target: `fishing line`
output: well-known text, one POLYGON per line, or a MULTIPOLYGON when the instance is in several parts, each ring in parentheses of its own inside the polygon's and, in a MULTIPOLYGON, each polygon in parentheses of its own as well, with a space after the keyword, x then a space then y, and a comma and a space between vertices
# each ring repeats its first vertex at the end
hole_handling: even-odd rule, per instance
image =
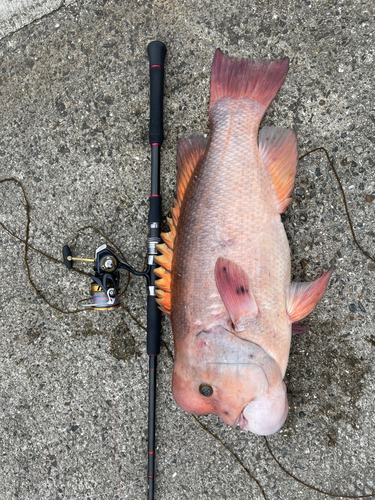
MULTIPOLYGON (((25 191, 21 182, 14 178, 0 179, 0 184, 7 182, 13 182, 21 188, 25 204, 26 218, 25 239, 23 239, 10 230, 0 221, 0 225, 5 231, 13 237, 21 242, 25 245, 24 260, 27 271, 29 282, 38 296, 52 308, 63 314, 73 314, 84 311, 86 309, 77 309, 70 311, 66 311, 56 306, 49 301, 36 286, 31 277, 31 273, 28 261, 28 249, 31 249, 55 263, 65 265, 65 263, 61 260, 57 259, 41 250, 36 248, 29 243, 30 212, 30 208, 25 191)), ((98 234, 107 241, 123 256, 122 252, 118 248, 110 239, 93 226, 86 226, 77 230, 74 240, 76 242, 71 246, 75 246, 79 233, 85 230, 90 229, 98 234)), ((80 269, 72 268, 71 270, 86 277, 87 277, 87 273, 80 269)), ((130 279, 130 273, 128 273, 128 280, 126 285, 120 296, 125 293, 129 285, 130 279)))
MULTIPOLYGON (((0 184, 7 182, 12 182, 16 184, 21 188, 24 199, 26 212, 26 220, 25 239, 22 239, 10 230, 0 221, 0 226, 10 235, 21 242, 25 245, 24 259, 30 284, 34 289, 38 296, 52 308, 64 314, 75 314, 83 311, 83 309, 78 309, 71 311, 65 311, 50 303, 42 293, 37 288, 32 280, 29 266, 27 258, 29 248, 57 264, 65 265, 64 262, 36 248, 29 243, 30 208, 25 191, 21 182, 13 178, 0 180, 0 184)), ((375 259, 366 252, 359 243, 355 235, 353 226, 347 204, 345 193, 340 179, 327 151, 324 147, 318 147, 300 156, 299 161, 316 151, 323 151, 335 176, 341 191, 346 214, 354 242, 359 249, 366 257, 375 262, 375 259)), ((304 486, 319 493, 336 498, 344 498, 357 499, 374 497, 375 493, 356 496, 335 494, 321 490, 299 479, 286 469, 278 460, 274 454, 266 437, 264 437, 267 449, 273 459, 283 472, 304 486)), ((259 481, 254 477, 236 454, 213 432, 195 416, 192 415, 196 422, 209 434, 214 438, 234 457, 251 479, 255 481, 262 493, 263 497, 267 500, 266 495, 259 481)), ((124 258, 120 249, 107 237, 97 229, 92 226, 87 226, 77 231, 76 236, 82 231, 90 229, 97 233, 108 242, 124 258)), ((139 327, 145 331, 147 330, 122 302, 119 301, 120 306, 139 327)), ((172 352, 168 345, 165 341, 161 340, 161 343, 166 350, 172 361, 174 360, 172 352)), ((130 273, 128 273, 128 280, 126 286, 119 296, 120 297, 124 295, 129 285, 130 279, 130 273)), ((72 268, 72 271, 87 276, 85 272, 81 270, 72 268)), ((117 450, 117 440, 115 437, 115 450, 117 450)), ((113 393, 113 409, 114 411, 114 391, 113 393)), ((115 463, 117 467, 118 456, 115 463)), ((118 473, 119 479, 119 469, 117 469, 118 473)), ((109 352, 111 359, 110 347, 109 352)), ((111 383, 113 385, 113 379, 111 383)))
POLYGON ((337 172, 331 160, 327 151, 324 147, 318 147, 306 153, 299 157, 299 161, 311 154, 317 151, 324 151, 329 164, 335 176, 337 181, 343 197, 343 201, 347 218, 349 223, 350 228, 353 239, 356 245, 359 249, 366 257, 375 262, 375 259, 365 251, 359 243, 356 237, 351 219, 349 212, 345 193, 341 182, 337 172))
POLYGON ((267 437, 263 436, 265 440, 267 448, 272 457, 278 465, 285 473, 296 481, 305 486, 319 493, 324 494, 331 497, 340 498, 348 498, 352 499, 369 498, 374 496, 374 494, 361 495, 357 496, 353 496, 342 494, 335 494, 324 491, 317 488, 301 480, 285 469, 275 456, 272 451, 269 444, 267 437))
MULTIPOLYGON (((257 485, 261 491, 263 496, 265 500, 268 500, 264 490, 261 485, 259 481, 254 477, 235 452, 232 451, 214 432, 210 431, 208 427, 199 420, 195 415, 191 415, 194 419, 202 428, 222 445, 238 462, 244 470, 257 485)), ((174 357, 172 352, 168 345, 165 341, 161 340, 161 344, 166 350, 168 355, 174 364, 174 357)))
MULTIPOLYGON (((366 252, 359 243, 355 235, 353 226, 349 212, 345 193, 341 182, 337 172, 331 160, 327 151, 324 147, 318 147, 300 156, 299 161, 311 154, 317 151, 323 151, 335 176, 342 194, 346 214, 353 239, 359 249, 366 257, 375 262, 375 259, 366 252)), ((326 492, 306 483, 295 476, 286 469, 284 467, 278 460, 273 453, 268 440, 266 436, 264 436, 266 447, 274 460, 283 471, 285 473, 301 484, 313 490, 331 497, 340 498, 366 498, 375 497, 374 493, 366 495, 354 496, 334 494, 326 492)))

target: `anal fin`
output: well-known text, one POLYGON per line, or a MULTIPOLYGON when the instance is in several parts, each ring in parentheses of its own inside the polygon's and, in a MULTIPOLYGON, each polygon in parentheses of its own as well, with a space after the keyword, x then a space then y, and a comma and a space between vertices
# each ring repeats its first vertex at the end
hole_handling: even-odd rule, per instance
POLYGON ((290 325, 291 324, 300 321, 306 317, 312 312, 323 295, 329 282, 332 272, 332 266, 328 271, 313 282, 292 283, 287 287, 286 304, 286 309, 290 325))

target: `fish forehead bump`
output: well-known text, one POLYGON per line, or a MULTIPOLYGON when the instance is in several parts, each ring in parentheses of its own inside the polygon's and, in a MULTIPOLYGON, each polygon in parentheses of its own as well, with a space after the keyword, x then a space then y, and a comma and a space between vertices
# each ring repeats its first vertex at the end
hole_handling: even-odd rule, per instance
POLYGON ((241 429, 250 431, 255 434, 260 435, 269 435, 278 431, 282 426, 286 420, 289 408, 287 399, 285 382, 281 382, 277 387, 270 390, 267 394, 248 403, 241 414, 239 420, 239 424, 241 429))

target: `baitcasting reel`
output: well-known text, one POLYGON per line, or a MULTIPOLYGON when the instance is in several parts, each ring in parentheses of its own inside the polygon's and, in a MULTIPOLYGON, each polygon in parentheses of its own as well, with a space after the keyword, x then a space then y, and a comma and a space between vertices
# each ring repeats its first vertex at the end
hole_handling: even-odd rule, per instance
POLYGON ((119 270, 124 269, 138 276, 145 276, 149 282, 150 271, 148 266, 145 272, 141 272, 137 271, 118 257, 115 253, 113 249, 105 244, 99 247, 96 250, 94 259, 72 257, 71 250, 67 244, 63 248, 63 257, 65 265, 68 269, 72 269, 73 265, 73 261, 90 262, 94 263, 93 267, 95 274, 87 273, 92 280, 90 292, 92 303, 82 305, 98 311, 115 309, 120 306, 119 299, 119 287, 120 275, 119 270))

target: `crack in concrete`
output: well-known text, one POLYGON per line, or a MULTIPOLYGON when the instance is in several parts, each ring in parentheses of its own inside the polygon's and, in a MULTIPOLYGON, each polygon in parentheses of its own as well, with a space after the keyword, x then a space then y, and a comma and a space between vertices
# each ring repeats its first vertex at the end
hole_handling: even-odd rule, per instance
MULTIPOLYGON (((33 23, 38 22, 51 15, 59 11, 63 8, 67 6, 66 4, 66 0, 61 0, 60 4, 54 9, 46 13, 31 20, 31 21, 8 33, 6 35, 0 36, 0 40, 3 40, 28 27, 33 24, 33 23)), ((17 13, 10 17, 8 21, 9 22, 20 15, 17 13)))

